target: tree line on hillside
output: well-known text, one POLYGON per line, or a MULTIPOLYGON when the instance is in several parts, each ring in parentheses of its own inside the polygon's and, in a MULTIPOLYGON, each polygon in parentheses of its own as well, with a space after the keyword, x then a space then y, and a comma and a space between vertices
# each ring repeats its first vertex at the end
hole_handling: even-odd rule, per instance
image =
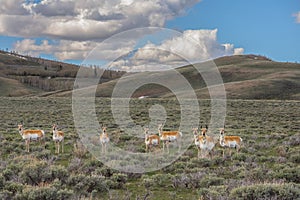
POLYGON ((121 71, 117 71, 104 69, 99 66, 95 65, 82 66, 55 61, 36 57, 19 55, 17 52, 9 52, 1 50, 0 49, 0 53, 10 56, 15 56, 16 58, 12 60, 8 61, 3 61, 5 68, 2 68, 2 72, 9 78, 15 79, 19 81, 24 84, 41 89, 45 91, 66 90, 71 90, 74 85, 74 81, 77 76, 78 71, 81 66, 80 77, 87 78, 100 78, 99 83, 105 82, 119 78, 127 72, 121 71))

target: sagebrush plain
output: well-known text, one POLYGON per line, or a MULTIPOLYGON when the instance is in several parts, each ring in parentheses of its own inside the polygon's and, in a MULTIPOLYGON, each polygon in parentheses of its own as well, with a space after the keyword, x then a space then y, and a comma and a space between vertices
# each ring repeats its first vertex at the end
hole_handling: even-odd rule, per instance
MULTIPOLYGON (((226 134, 240 136, 243 140, 243 144, 239 154, 232 150, 232 155, 221 156, 223 149, 219 146, 215 147, 214 157, 210 159, 206 158, 197 159, 197 150, 192 141, 190 147, 174 162, 168 166, 159 170, 147 173, 126 173, 109 168, 92 156, 82 144, 74 126, 71 98, 24 98, 20 97, 10 98, 2 97, 0 110, 1 114, 0 123, 1 160, 0 167, 0 199, 7 199, 296 199, 300 198, 300 131, 300 102, 283 100, 227 100, 226 124, 226 134), (46 144, 45 149, 37 143, 32 142, 30 146, 30 153, 26 153, 24 142, 18 132, 17 125, 21 121, 27 129, 41 128, 46 132, 46 144), (61 154, 55 154, 55 148, 52 138, 51 126, 57 122, 65 133, 65 152, 61 154)), ((140 138, 133 137, 119 130, 113 119, 111 112, 110 99, 97 98, 95 103, 99 122, 106 125, 112 143, 120 147, 143 153, 145 152, 145 145, 142 132, 140 138)), ((130 114, 136 124, 143 126, 149 124, 149 106, 158 104, 164 107, 167 113, 166 127, 175 128, 180 119, 180 107, 176 99, 131 99, 130 104, 130 114)), ((204 125, 210 122, 210 100, 200 100, 200 123, 204 125)), ((218 134, 219 127, 209 127, 211 134, 218 134)), ((99 136, 95 135, 95 145, 99 145, 99 136)), ((192 135, 192 131, 183 133, 184 137, 192 135)), ((162 151, 159 147, 154 151, 162 151)))

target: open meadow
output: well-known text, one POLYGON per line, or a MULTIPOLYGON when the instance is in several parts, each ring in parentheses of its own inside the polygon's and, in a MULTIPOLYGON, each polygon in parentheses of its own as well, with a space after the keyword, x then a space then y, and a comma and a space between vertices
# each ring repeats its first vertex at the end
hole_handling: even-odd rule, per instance
MULTIPOLYGON (((137 199, 188 199, 192 200, 203 199, 300 199, 300 101, 268 100, 228 100, 226 115, 226 134, 240 136, 243 140, 241 150, 237 154, 233 149, 230 157, 229 151, 225 151, 225 158, 222 154, 223 150, 220 145, 216 145, 213 158, 197 158, 197 149, 192 141, 188 149, 171 165, 156 171, 144 173, 126 173, 109 168, 92 156, 83 146, 75 129, 72 111, 72 98, 52 98, 0 97, 0 142, 1 146, 0 157, 0 199, 137 199), (26 152, 24 143, 18 131, 17 124, 23 122, 25 129, 43 129, 45 133, 45 148, 37 142, 30 143, 30 153, 26 152), (52 137, 52 126, 56 122, 65 134, 64 153, 56 154, 55 147, 52 137)), ((139 138, 128 135, 121 131, 114 121, 110 106, 110 99, 96 98, 96 109, 99 122, 107 126, 107 130, 111 143, 134 152, 145 153, 144 132, 139 138)), ((164 107, 167 113, 166 128, 175 128, 180 119, 180 106, 176 100, 168 99, 131 99, 130 104, 130 116, 137 125, 145 126, 150 122, 148 109, 152 106, 158 104, 164 107)), ((210 100, 199 100, 200 108, 200 125, 209 124, 210 116, 210 100)), ((218 136, 220 127, 209 127, 209 134, 218 136)), ((94 135, 94 145, 100 145, 99 135, 94 135)), ((189 132, 183 132, 183 137, 192 137, 192 126, 189 132)), ((161 148, 156 148, 152 151, 161 151, 161 148)))

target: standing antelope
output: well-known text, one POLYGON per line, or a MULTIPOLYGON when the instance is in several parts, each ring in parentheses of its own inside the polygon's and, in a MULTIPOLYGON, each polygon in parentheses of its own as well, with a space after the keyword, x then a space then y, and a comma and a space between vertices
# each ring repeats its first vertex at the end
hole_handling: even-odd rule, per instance
POLYGON ((102 153, 106 153, 106 146, 107 144, 110 140, 107 133, 106 132, 107 127, 103 126, 102 127, 102 133, 100 135, 100 142, 102 146, 102 153))
POLYGON ((145 140, 146 150, 145 150, 146 152, 152 148, 152 146, 156 146, 160 144, 160 137, 157 135, 150 135, 148 134, 149 130, 150 129, 146 128, 144 129, 145 133, 145 140))
MULTIPOLYGON (((182 135, 183 134, 179 131, 163 131, 163 128, 164 124, 160 124, 158 127, 158 131, 159 133, 160 139, 163 143, 163 152, 164 150, 164 146, 166 145, 168 153, 169 153, 169 144, 170 142, 174 142, 174 140, 177 144, 181 142, 179 140, 181 139, 182 135)), ((181 147, 180 143, 179 146, 179 152, 181 148, 181 147)))
POLYGON ((56 147, 55 153, 58 153, 59 155, 60 149, 60 144, 61 142, 62 149, 62 153, 64 153, 64 132, 60 131, 58 131, 58 127, 55 123, 53 126, 53 140, 55 143, 55 149, 56 147))
POLYGON ((30 141, 33 140, 37 141, 38 140, 41 144, 43 143, 44 145, 44 141, 43 141, 45 134, 43 130, 24 130, 23 126, 24 125, 20 124, 18 126, 19 133, 25 141, 26 149, 27 152, 29 152, 30 141))
MULTIPOLYGON (((224 128, 221 128, 220 131, 220 144, 222 147, 235 148, 238 153, 241 145, 242 139, 242 138, 238 136, 225 136, 225 132, 224 128)), ((230 150, 230 157, 231 155, 231 148, 230 150)), ((223 151, 223 158, 224 156, 224 149, 223 151)))
POLYGON ((208 128, 206 125, 206 128, 202 128, 202 125, 201 127, 201 135, 198 135, 198 128, 194 128, 193 130, 194 136, 194 140, 196 147, 197 145, 198 153, 198 158, 200 158, 200 152, 202 158, 208 156, 206 155, 210 155, 211 158, 212 156, 212 152, 216 142, 213 137, 207 136, 207 132, 208 128))

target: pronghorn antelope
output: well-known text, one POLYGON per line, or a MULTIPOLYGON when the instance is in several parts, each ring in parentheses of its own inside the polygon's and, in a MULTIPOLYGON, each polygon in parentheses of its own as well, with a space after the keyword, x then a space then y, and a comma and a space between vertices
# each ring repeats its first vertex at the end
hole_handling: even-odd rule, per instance
POLYGON ((163 131, 163 128, 164 124, 160 124, 158 127, 158 131, 159 133, 160 139, 163 143, 163 152, 164 150, 165 145, 166 145, 168 153, 169 153, 169 144, 170 142, 174 142, 175 141, 178 145, 179 143, 179 152, 181 147, 180 140, 182 136, 182 133, 179 131, 163 131))
POLYGON ((58 131, 58 127, 55 123, 53 126, 53 140, 55 143, 55 153, 59 153, 60 151, 60 143, 62 148, 62 153, 64 153, 64 132, 60 131, 58 131))
MULTIPOLYGON (((237 151, 238 152, 241 146, 242 138, 238 136, 225 136, 225 132, 224 128, 221 128, 220 131, 220 144, 222 147, 235 148, 237 151)), ((224 156, 224 149, 223 151, 223 158, 224 156)), ((230 151, 230 157, 231 155, 231 149, 230 151)))
POLYGON ((158 146, 160 143, 160 137, 157 135, 150 135, 148 134, 149 130, 150 129, 146 128, 144 129, 145 133, 145 140, 146 150, 145 150, 146 152, 152 148, 152 146, 158 146))
POLYGON ((24 129, 22 124, 19 124, 18 127, 19 132, 22 137, 25 141, 26 149, 27 152, 29 152, 30 141, 32 140, 36 140, 40 141, 41 144, 44 144, 44 141, 42 141, 44 138, 45 134, 43 130, 24 130, 24 129))
POLYGON ((102 126, 102 133, 100 135, 100 142, 102 146, 102 153, 106 153, 106 146, 107 144, 110 140, 107 133, 106 132, 107 127, 106 126, 102 126))
POLYGON ((197 147, 198 151, 198 158, 200 158, 200 152, 202 158, 208 156, 206 155, 210 155, 211 158, 212 156, 212 152, 216 142, 213 137, 207 136, 207 132, 208 128, 206 125, 206 128, 202 128, 202 125, 201 128, 201 135, 198 135, 198 128, 194 128, 193 130, 194 136, 194 142, 197 147))

